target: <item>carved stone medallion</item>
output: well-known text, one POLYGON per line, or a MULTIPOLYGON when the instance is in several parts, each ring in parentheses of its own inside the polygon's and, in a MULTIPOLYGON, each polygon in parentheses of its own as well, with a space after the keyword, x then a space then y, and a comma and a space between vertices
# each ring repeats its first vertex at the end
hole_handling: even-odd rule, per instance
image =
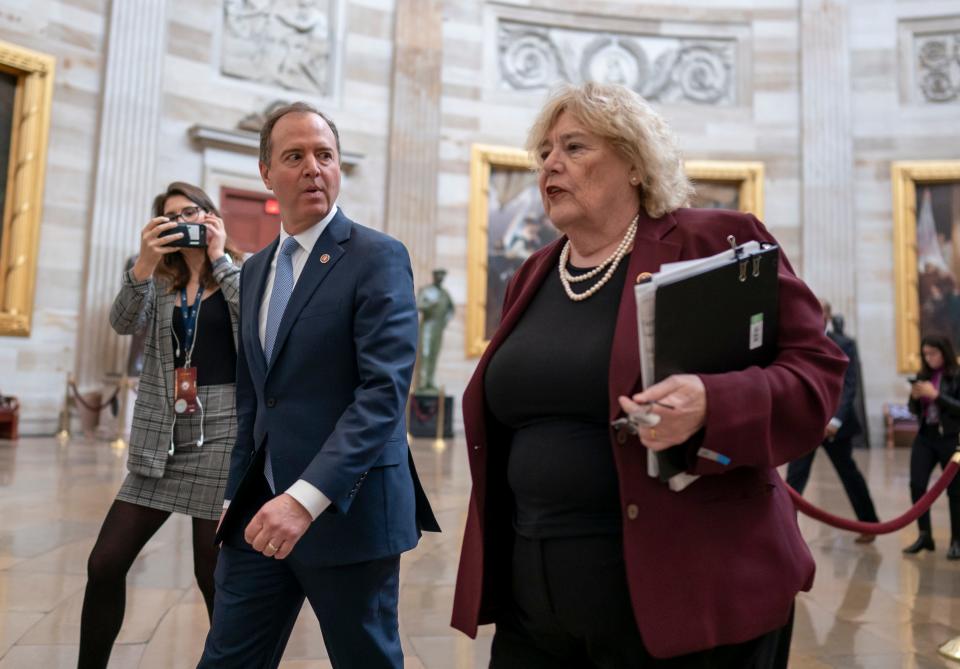
POLYGON ((225 0, 224 7, 222 70, 224 74, 268 84, 325 95, 329 94, 329 76, 332 39, 330 24, 332 0, 225 0))

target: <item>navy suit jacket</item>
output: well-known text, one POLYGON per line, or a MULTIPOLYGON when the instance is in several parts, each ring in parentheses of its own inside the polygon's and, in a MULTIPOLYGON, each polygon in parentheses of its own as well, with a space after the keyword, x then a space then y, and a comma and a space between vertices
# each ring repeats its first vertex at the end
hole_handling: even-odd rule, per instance
POLYGON ((233 451, 225 497, 232 500, 220 532, 223 537, 230 523, 243 522, 259 502, 249 491, 263 483, 263 448, 268 442, 277 491, 285 490, 298 479, 306 479, 333 502, 312 524, 291 553, 291 558, 318 566, 350 564, 395 555, 415 547, 422 530, 439 530, 416 474, 406 437, 405 405, 416 354, 418 321, 409 256, 400 241, 355 223, 339 210, 317 241, 306 262, 283 315, 270 362, 265 359, 259 336, 259 313, 271 262, 280 238, 243 263, 237 373, 238 438, 233 451))
POLYGON ((857 413, 855 401, 858 391, 859 362, 855 342, 847 336, 831 331, 826 334, 843 352, 850 359, 845 374, 839 406, 835 414, 842 424, 833 440, 840 440, 851 439, 861 433, 862 429, 857 413))

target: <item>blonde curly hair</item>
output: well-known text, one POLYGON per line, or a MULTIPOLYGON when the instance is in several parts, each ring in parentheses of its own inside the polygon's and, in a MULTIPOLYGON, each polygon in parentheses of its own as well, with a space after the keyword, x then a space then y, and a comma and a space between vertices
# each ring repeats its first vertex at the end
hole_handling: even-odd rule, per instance
POLYGON ((565 84, 553 91, 531 127, 526 142, 526 149, 531 152, 540 169, 542 165, 539 148, 559 116, 564 111, 569 112, 591 132, 606 140, 629 164, 637 169, 640 179, 638 187, 643 207, 650 217, 656 218, 687 205, 694 190, 686 174, 675 135, 660 115, 638 94, 624 86, 591 82, 578 86, 565 84))

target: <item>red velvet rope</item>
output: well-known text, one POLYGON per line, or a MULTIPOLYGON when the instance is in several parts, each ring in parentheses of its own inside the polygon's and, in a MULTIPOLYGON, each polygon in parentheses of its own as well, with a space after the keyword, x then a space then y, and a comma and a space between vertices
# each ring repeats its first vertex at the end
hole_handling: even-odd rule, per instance
POLYGON ((786 487, 797 510, 810 517, 842 530, 872 535, 885 534, 899 530, 913 522, 921 515, 926 512, 952 481, 960 468, 960 449, 951 459, 938 480, 912 507, 899 517, 883 522, 863 522, 840 517, 829 513, 813 505, 788 485, 786 487))
POLYGON ((104 402, 98 406, 87 403, 79 392, 74 382, 70 381, 69 384, 69 388, 72 393, 75 400, 90 412, 98 412, 107 407, 118 397, 120 386, 118 385, 111 396, 104 402))

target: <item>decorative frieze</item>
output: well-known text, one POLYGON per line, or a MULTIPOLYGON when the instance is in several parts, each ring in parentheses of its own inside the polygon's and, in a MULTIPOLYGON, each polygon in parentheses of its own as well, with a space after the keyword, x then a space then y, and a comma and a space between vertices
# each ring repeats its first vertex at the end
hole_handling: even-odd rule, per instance
POLYGON ((960 16, 935 19, 910 19, 900 21, 901 60, 901 102, 923 105, 960 104, 960 16))
POLYGON ((337 15, 340 3, 336 0, 314 1, 292 0, 278 0, 268 3, 252 0, 228 0, 224 3, 221 71, 226 75, 324 96, 333 95, 337 15))
POLYGON ((497 26, 499 85, 504 90, 530 90, 547 88, 560 81, 575 83, 590 81, 625 84, 649 100, 666 103, 692 103, 714 105, 737 105, 737 39, 635 34, 531 24, 526 22, 501 19, 497 26))
POLYGON ((939 103, 955 101, 960 97, 960 29, 958 31, 927 35, 915 36, 914 46, 917 72, 917 85, 925 101, 931 103, 939 103))

